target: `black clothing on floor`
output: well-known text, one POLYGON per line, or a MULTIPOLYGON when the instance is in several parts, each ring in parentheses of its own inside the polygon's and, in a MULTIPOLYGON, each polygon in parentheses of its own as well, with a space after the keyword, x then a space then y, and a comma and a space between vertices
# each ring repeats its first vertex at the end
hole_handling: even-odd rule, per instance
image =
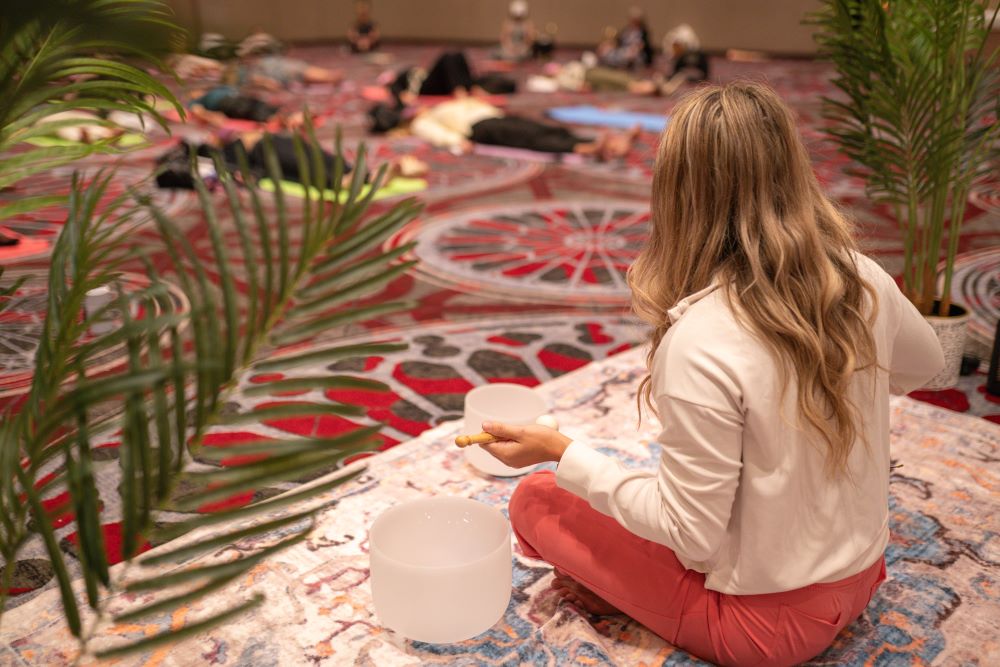
POLYGON ((476 79, 475 84, 477 86, 487 93, 493 95, 504 95, 516 93, 517 88, 516 81, 501 74, 491 73, 482 76, 476 79))
POLYGON ((258 122, 266 122, 278 111, 278 107, 255 97, 240 95, 223 98, 218 104, 217 110, 229 118, 236 119, 250 120, 258 122))
POLYGON ((502 146, 548 153, 572 153, 576 145, 589 141, 575 135, 563 126, 547 124, 516 116, 485 119, 472 126, 470 139, 473 143, 502 146))
MULTIPOLYGON (((283 180, 302 182, 302 175, 299 170, 299 162, 296 155, 294 139, 289 135, 268 134, 254 145, 248 154, 248 161, 251 169, 258 171, 263 175, 267 175, 268 171, 265 155, 265 142, 268 137, 275 153, 283 180)), ((332 154, 326 151, 321 151, 321 158, 323 162, 328 185, 333 186, 335 158, 332 154)), ((238 140, 226 145, 223 150, 228 162, 231 154, 235 158, 238 146, 242 146, 242 142, 238 140)), ((313 157, 310 150, 302 145, 311 169, 313 157)), ((352 166, 345 163, 343 167, 343 175, 351 172, 352 166)))
MULTIPOLYGON (((156 160, 158 166, 156 180, 158 186, 164 188, 194 189, 194 183, 190 157, 192 149, 199 157, 213 157, 219 154, 226 167, 234 173, 240 169, 240 153, 245 151, 247 164, 251 174, 259 178, 267 177, 269 172, 266 159, 265 142, 269 138, 283 180, 302 182, 293 138, 287 135, 269 134, 262 138, 247 152, 241 139, 225 143, 221 150, 205 143, 195 147, 183 141, 156 160)), ((329 187, 333 185, 335 157, 327 151, 320 151, 329 187)), ((344 162, 342 174, 347 175, 352 171, 352 166, 344 162)), ((307 159, 312 163, 312 152, 303 145, 307 159)))
POLYGON ((467 60, 462 52, 445 52, 436 61, 421 84, 419 94, 435 96, 451 95, 456 88, 471 89, 474 83, 474 78, 467 60))
POLYGON ((488 74, 481 77, 475 77, 466 58, 462 52, 448 52, 441 54, 422 80, 417 80, 418 72, 414 67, 401 72, 388 88, 398 103, 402 92, 410 91, 420 95, 435 96, 451 96, 457 88, 469 90, 476 85, 491 94, 510 94, 516 92, 516 83, 513 79, 497 74, 488 74))
POLYGON ((675 59, 672 77, 683 71, 688 70, 688 81, 695 82, 707 80, 709 75, 709 60, 707 56, 703 51, 697 50, 688 50, 679 57, 675 59))
MULTIPOLYGON (((366 37, 376 30, 377 25, 374 21, 368 20, 369 21, 357 22, 354 26, 354 32, 360 37, 366 37)), ((362 49, 350 38, 350 48, 353 53, 362 53, 362 49)), ((370 44, 366 52, 377 50, 380 46, 380 42, 376 40, 370 44)))

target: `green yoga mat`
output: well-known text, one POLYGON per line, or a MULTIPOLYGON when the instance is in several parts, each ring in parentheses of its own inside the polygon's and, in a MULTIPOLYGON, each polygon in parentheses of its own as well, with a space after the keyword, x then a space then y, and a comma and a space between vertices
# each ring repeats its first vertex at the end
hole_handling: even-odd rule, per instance
MULTIPOLYGON (((427 182, 423 179, 397 177, 387 184, 382 186, 374 196, 376 200, 419 192, 427 189, 427 182)), ((306 193, 305 186, 297 182, 282 180, 281 185, 284 194, 295 197, 304 198, 306 193)), ((275 190, 274 183, 269 179, 261 179, 258 183, 260 189, 270 192, 275 190)), ((365 197, 372 187, 366 184, 361 188, 359 197, 365 197)), ((340 201, 346 201, 349 188, 344 188, 340 194, 340 201)), ((326 189, 325 194, 328 200, 334 199, 334 190, 326 189)), ((319 191, 315 188, 311 188, 311 196, 315 199, 319 198, 319 191)))
MULTIPOLYGON (((25 142, 38 147, 65 147, 81 145, 81 142, 74 141, 55 136, 38 136, 27 139, 25 142)), ((115 144, 121 148, 137 146, 146 143, 145 137, 139 134, 126 133, 120 136, 115 144)))

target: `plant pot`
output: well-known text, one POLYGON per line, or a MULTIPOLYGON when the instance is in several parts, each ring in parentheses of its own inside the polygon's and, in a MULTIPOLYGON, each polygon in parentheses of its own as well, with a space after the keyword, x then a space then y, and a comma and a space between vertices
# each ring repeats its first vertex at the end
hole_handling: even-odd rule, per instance
MULTIPOLYGON (((943 370, 926 384, 922 389, 931 390, 941 390, 954 387, 957 383, 959 378, 962 358, 965 345, 970 312, 966 308, 952 303, 947 316, 934 315, 925 317, 937 335, 944 353, 945 363, 943 370)), ((935 301, 935 313, 940 309, 940 302, 935 301)))

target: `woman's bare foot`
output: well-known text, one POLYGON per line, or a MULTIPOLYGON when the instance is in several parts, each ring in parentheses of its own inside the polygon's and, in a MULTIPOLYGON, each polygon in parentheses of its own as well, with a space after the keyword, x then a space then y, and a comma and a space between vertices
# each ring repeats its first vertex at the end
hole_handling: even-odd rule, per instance
POLYGON ((421 178, 427 175, 429 171, 429 166, 421 160, 410 154, 406 154, 397 159, 399 175, 405 178, 421 178))
POLYGON ((640 126, 636 125, 627 132, 623 133, 614 133, 610 134, 601 149, 599 155, 600 159, 606 161, 624 158, 631 150, 633 145, 641 130, 640 126))
POLYGON ((555 577, 551 586, 561 598, 579 607, 591 615, 602 616, 616 615, 622 612, 599 596, 591 591, 568 575, 555 569, 555 577))

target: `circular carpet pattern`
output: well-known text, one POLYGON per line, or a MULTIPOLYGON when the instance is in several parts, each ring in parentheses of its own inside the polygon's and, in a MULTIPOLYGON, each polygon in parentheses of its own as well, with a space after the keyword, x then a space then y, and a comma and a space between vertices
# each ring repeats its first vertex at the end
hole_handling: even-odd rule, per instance
POLYGON ((1000 214, 1000 183, 995 180, 989 180, 974 184, 970 191, 970 202, 985 211, 995 214, 1000 214))
POLYGON ((493 207, 450 213, 411 223, 386 244, 393 248, 415 239, 418 243, 413 255, 422 262, 417 268, 427 279, 456 290, 488 294, 499 298, 552 303, 589 303, 605 305, 628 304, 630 294, 625 277, 626 271, 639 252, 646 238, 650 212, 647 204, 631 201, 578 202, 555 200, 493 207))
MULTIPOLYGON (((951 289, 952 300, 969 307, 971 314, 968 330, 969 339, 966 346, 981 359, 989 361, 997 324, 1000 319, 1000 246, 982 250, 962 254, 956 257, 955 266, 951 289)), ((939 283, 943 284, 943 280, 939 276, 939 283)))
MULTIPOLYGON (((334 347, 376 340, 408 343, 408 350, 380 356, 349 358, 331 364, 294 368, 282 374, 261 374, 248 376, 244 386, 258 385, 282 379, 316 375, 346 373, 384 382, 390 387, 386 392, 338 390, 287 393, 259 398, 235 397, 231 409, 247 412, 287 401, 323 403, 332 400, 366 407, 366 418, 353 420, 330 415, 269 421, 247 428, 259 439, 309 435, 329 438, 374 423, 383 423, 383 449, 404 441, 445 420, 459 418, 462 414, 465 394, 475 386, 496 382, 514 383, 532 387, 592 362, 628 349, 640 342, 645 332, 641 325, 621 316, 567 313, 494 318, 487 322, 433 323, 336 340, 334 347)), ((206 438, 206 446, 229 446, 234 439, 230 430, 216 427, 206 438)))
MULTIPOLYGON (((333 415, 277 419, 234 427, 213 427, 204 439, 205 447, 227 455, 201 458, 202 465, 238 466, 249 460, 238 452, 240 444, 297 437, 334 437, 374 424, 382 424, 380 449, 386 449, 414 437, 445 420, 461 418, 465 394, 475 386, 493 382, 509 382, 531 387, 632 347, 642 339, 644 331, 630 320, 608 315, 568 314, 536 317, 506 317, 484 322, 430 324, 331 342, 334 347, 382 339, 409 343, 408 350, 380 356, 343 359, 334 363, 297 368, 282 374, 250 375, 241 386, 256 385, 285 378, 346 373, 385 382, 390 388, 384 392, 330 390, 326 391, 292 392, 250 398, 237 391, 225 408, 231 412, 251 412, 281 403, 326 403, 333 401, 361 405, 366 415, 350 419, 333 415)), ((121 560, 120 511, 116 489, 120 479, 118 460, 120 442, 113 440, 99 445, 94 451, 102 497, 101 521, 111 564, 121 560)), ((52 566, 39 541, 26 550, 16 564, 10 604, 21 604, 52 584, 52 566)), ((76 556, 76 535, 68 492, 56 490, 43 497, 43 504, 53 513, 60 545, 70 555, 76 556)), ((198 512, 211 512, 242 505, 278 494, 295 484, 264 487, 199 507, 198 512)), ((170 522, 184 517, 170 510, 160 514, 157 521, 170 522)), ((175 497, 180 499, 192 491, 182 484, 175 497)), ((363 454, 343 461, 348 462, 372 454, 363 454)))
MULTIPOLYGON (((200 215, 200 206, 194 191, 155 188, 149 180, 152 175, 152 167, 147 168, 133 165, 122 165, 117 167, 98 207, 106 206, 119 197, 127 196, 130 188, 135 188, 136 194, 149 195, 152 204, 159 208, 167 217, 186 226, 200 215)), ((10 257, 4 257, 5 248, 0 248, 0 263, 6 265, 45 257, 49 255, 66 218, 66 207, 57 205, 43 208, 13 217, 4 222, 4 226, 21 236, 32 240, 35 247, 32 253, 15 254, 17 247, 10 248, 10 257)), ((67 166, 28 178, 18 184, 15 196, 19 193, 41 192, 66 195, 70 192, 73 173, 80 168, 67 166)), ((154 220, 146 210, 139 210, 134 220, 141 226, 146 226, 154 220)), ((83 179, 97 175, 96 168, 83 172, 83 179)))
MULTIPOLYGON (((651 187, 660 136, 658 133, 641 132, 636 139, 631 151, 622 159, 604 162, 587 159, 574 163, 562 163, 563 167, 571 171, 593 177, 633 183, 640 183, 651 187)), ((594 133, 593 128, 587 128, 592 135, 594 133)))
MULTIPOLYGON (((48 301, 47 287, 42 280, 29 282, 10 297, 0 314, 0 327, 3 331, 0 341, 0 399, 5 399, 22 394, 30 389, 35 363, 35 355, 39 342, 48 301)), ((116 345, 104 350, 90 359, 90 364, 86 370, 88 374, 97 374, 117 367, 125 362, 126 352, 124 345, 116 345)), ((187 298, 176 286, 165 282, 169 299, 168 306, 171 312, 180 313, 189 309, 187 298)), ((151 285, 149 279, 142 275, 131 273, 123 273, 120 279, 121 287, 128 293, 136 292, 151 285)), ((162 305, 158 305, 156 312, 141 309, 132 316, 137 318, 154 317, 164 314, 162 305)), ((92 334, 84 338, 83 342, 92 338, 92 334)))

